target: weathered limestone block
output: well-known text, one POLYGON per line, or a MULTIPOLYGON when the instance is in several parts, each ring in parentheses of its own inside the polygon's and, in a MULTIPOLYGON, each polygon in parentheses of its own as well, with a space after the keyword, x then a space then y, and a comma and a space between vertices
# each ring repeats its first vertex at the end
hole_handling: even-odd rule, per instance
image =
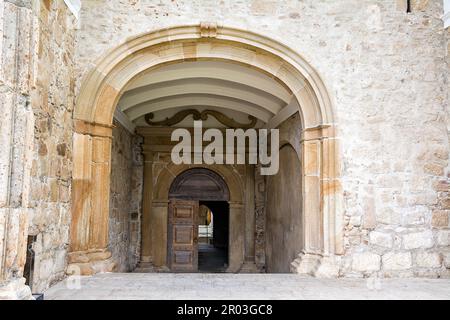
POLYGON ((438 231, 436 239, 437 243, 437 245, 443 247, 450 246, 450 230, 442 230, 438 231))
POLYGON ((392 252, 388 252, 390 253, 385 254, 382 259, 383 265, 383 269, 386 270, 391 271, 406 270, 411 268, 412 264, 412 260, 411 253, 407 252, 399 253, 392 252))
POLYGON ((421 252, 416 254, 415 261, 417 266, 423 268, 440 268, 442 264, 441 256, 437 253, 423 252, 421 252))
POLYGON ((432 226, 436 228, 447 227, 449 226, 449 211, 445 210, 434 210, 432 214, 432 226))
POLYGON ((411 3, 413 13, 415 11, 425 11, 427 8, 429 4, 430 0, 412 0, 411 3))
POLYGON ((385 248, 392 248, 393 244, 393 238, 392 234, 384 232, 383 232, 374 231, 370 233, 369 238, 370 244, 378 246, 385 248))
POLYGON ((443 254, 443 262, 444 266, 448 269, 450 269, 450 253, 448 252, 443 254))
POLYGON ((401 223, 401 218, 402 220, 401 214, 397 211, 391 208, 386 207, 388 208, 381 208, 377 211, 377 215, 376 218, 378 223, 380 223, 390 225, 400 225, 401 223))
POLYGON ((372 253, 368 252, 365 252, 361 253, 357 253, 353 255, 352 265, 352 269, 353 271, 362 272, 368 272, 379 271, 380 269, 381 257, 377 254, 372 253))
POLYGON ((430 229, 425 231, 406 234, 402 236, 403 243, 403 247, 407 250, 416 249, 422 248, 425 249, 433 247, 434 243, 433 238, 433 234, 430 229))

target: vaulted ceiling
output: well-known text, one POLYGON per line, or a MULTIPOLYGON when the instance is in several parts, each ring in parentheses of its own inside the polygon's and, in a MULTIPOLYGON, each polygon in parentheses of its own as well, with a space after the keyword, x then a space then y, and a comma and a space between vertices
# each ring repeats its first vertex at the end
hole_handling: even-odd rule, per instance
MULTIPOLYGON (((298 105, 290 90, 277 80, 253 68, 239 64, 221 61, 193 61, 168 65, 145 73, 130 82, 119 102, 115 117, 131 130, 136 126, 147 126, 144 116, 152 112, 153 116, 152 121, 160 121, 173 116, 182 110, 195 109, 199 111, 210 110, 217 111, 241 123, 247 123, 249 114, 257 119, 256 127, 275 126, 298 110, 298 105)), ((203 126, 220 127, 225 126, 212 117, 208 117, 203 126)), ((192 126, 192 115, 180 122, 175 126, 192 126)))

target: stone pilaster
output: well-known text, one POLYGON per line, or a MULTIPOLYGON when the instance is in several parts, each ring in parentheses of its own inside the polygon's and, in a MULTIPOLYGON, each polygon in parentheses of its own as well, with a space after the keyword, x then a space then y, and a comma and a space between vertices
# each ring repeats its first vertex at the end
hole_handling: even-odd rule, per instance
POLYGON ((244 262, 245 249, 245 245, 244 230, 245 222, 244 207, 242 203, 238 203, 230 202, 229 205, 229 266, 226 272, 239 272, 241 269, 244 262))
POLYGON ((149 151, 144 145, 144 176, 143 199, 143 210, 141 234, 142 239, 141 256, 141 260, 140 262, 150 266, 153 262, 152 251, 152 225, 151 221, 153 193, 153 152, 149 151))
POLYGON ((245 197, 246 195, 245 204, 245 256, 244 263, 240 271, 242 273, 254 273, 258 272, 255 260, 255 232, 256 222, 255 215, 256 217, 255 206, 255 167, 249 164, 246 168, 246 189, 245 197))
POLYGON ((151 229, 152 261, 154 266, 158 268, 166 268, 168 263, 167 258, 167 246, 168 210, 168 200, 153 200, 152 204, 151 213, 151 229))
POLYGON ((304 198, 309 200, 304 202, 305 244, 303 252, 291 263, 291 272, 324 277, 334 277, 339 275, 340 257, 343 252, 343 242, 342 189, 340 181, 340 163, 336 156, 338 147, 338 141, 335 137, 335 126, 320 126, 319 127, 307 129, 303 132, 302 151, 304 165, 303 180, 304 198))
POLYGON ((69 265, 67 269, 67 274, 80 274, 85 275, 103 272, 111 272, 114 268, 114 263, 107 248, 108 242, 108 227, 109 205, 110 179, 111 128, 103 125, 98 125, 75 120, 74 155, 72 205, 71 244, 69 256, 69 265))

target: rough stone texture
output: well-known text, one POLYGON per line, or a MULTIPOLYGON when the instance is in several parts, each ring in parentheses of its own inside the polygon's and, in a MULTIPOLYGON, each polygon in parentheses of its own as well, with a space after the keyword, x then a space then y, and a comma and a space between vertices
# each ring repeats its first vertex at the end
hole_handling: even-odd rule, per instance
POLYGON ((11 292, 15 290, 17 298, 27 291, 21 288, 27 241, 27 235, 37 235, 37 241, 33 245, 35 256, 32 289, 36 292, 44 290, 64 276, 66 251, 68 244, 68 234, 70 219, 70 196, 72 128, 71 122, 74 99, 73 55, 74 49, 74 19, 62 1, 2 1, 0 6, 0 101, 2 112, 0 116, 0 137, 2 148, 0 159, 0 223, 3 219, 5 224, 0 227, 0 237, 7 245, 0 250, 0 261, 5 261, 6 265, 0 265, 0 282, 14 278, 10 284, 6 283, 5 287, 11 292), (6 260, 2 256, 6 247, 6 260))
POLYGON ((368 272, 372 272, 380 270, 380 263, 381 259, 379 255, 373 253, 367 252, 363 252, 365 253, 357 253, 353 255, 352 268, 352 270, 365 273, 368 272))
POLYGON ((411 253, 407 252, 397 253, 393 252, 389 252, 383 256, 382 262, 383 264, 383 269, 389 271, 407 270, 411 268, 412 264, 412 262, 411 253))
POLYGON ((450 206, 448 190, 448 131, 450 127, 447 115, 448 69, 446 58, 448 50, 442 26, 442 1, 412 1, 412 13, 406 14, 406 1, 347 0, 334 2, 309 0, 300 2, 294 0, 279 2, 260 0, 239 2, 225 1, 219 5, 209 1, 170 2, 164 1, 156 5, 143 1, 85 1, 82 5, 80 30, 77 34, 77 88, 92 63, 105 52, 135 35, 175 25, 196 24, 202 21, 212 21, 269 35, 296 50, 320 73, 332 95, 340 130, 339 134, 343 164, 343 181, 345 214, 345 251, 341 275, 352 274, 352 255, 362 251, 375 252, 382 255, 391 250, 410 252, 425 250, 438 246, 444 250, 447 242, 445 218, 435 210, 448 210, 450 206), (369 236, 373 230, 379 233, 369 236))
POLYGON ((131 134, 122 126, 116 122, 113 131, 111 170, 109 236, 109 249, 116 264, 116 271, 122 272, 131 271, 135 268, 140 256, 140 226, 142 195, 142 162, 138 155, 141 151, 139 148, 139 138, 131 134))
POLYGON ((415 250, 416 246, 433 247, 436 230, 431 229, 432 212, 450 207, 447 191, 437 191, 434 187, 437 181, 447 181, 448 153, 448 139, 445 112, 446 99, 446 48, 443 35, 442 1, 414 1, 412 13, 406 14, 406 1, 363 1, 351 0, 331 2, 319 1, 285 1, 281 3, 265 0, 243 2, 225 1, 218 5, 210 1, 162 2, 157 5, 142 1, 124 1, 114 2, 85 0, 81 15, 82 24, 77 36, 77 68, 79 76, 85 74, 88 66, 109 49, 140 33, 176 25, 195 24, 206 20, 255 31, 285 43, 298 52, 317 69, 332 93, 339 124, 344 169, 343 176, 347 225, 345 234, 346 254, 351 260, 351 255, 358 250, 379 250, 379 242, 373 238, 371 244, 368 231, 382 223, 391 229, 387 231, 395 239, 404 237, 406 245, 402 250, 415 250), (428 230, 428 240, 414 240, 404 234, 415 232, 418 227, 428 230))
POLYGON ((442 260, 439 254, 438 253, 422 252, 417 254, 415 258, 417 266, 423 268, 440 268, 442 264, 442 260))
MULTIPOLYGON (((450 63, 450 30, 444 31, 442 21, 442 0, 414 0, 411 14, 406 13, 405 1, 366 0, 322 1, 311 0, 275 2, 271 0, 224 1, 219 4, 208 0, 150 2, 139 0, 84 0, 79 30, 75 31, 75 20, 61 1, 23 1, 0 2, 0 139, 0 262, 0 285, 22 292, 22 278, 27 234, 37 235, 33 291, 41 291, 64 276, 70 219, 72 148, 72 114, 74 99, 86 74, 101 55, 135 35, 167 27, 211 21, 256 32, 278 40, 298 52, 317 70, 329 89, 338 121, 343 172, 342 177, 345 213, 345 252, 341 267, 341 275, 369 275, 381 270, 388 275, 448 276, 448 253, 450 242, 448 215, 450 208, 449 149, 450 111, 448 107, 450 63), (442 267, 437 267, 437 254, 445 259, 442 267)), ((120 249, 122 262, 134 263, 139 251, 139 200, 135 199, 141 173, 130 173, 132 197, 116 194, 122 199, 131 199, 126 223, 123 214, 117 213, 111 223, 120 225, 113 231, 131 238, 130 250, 120 249)), ((264 245, 262 206, 257 208, 257 248, 264 245)), ((264 265, 264 257, 257 249, 257 262, 264 265)), ((155 161, 155 174, 165 165, 155 161)), ((114 209, 122 210, 120 203, 114 209)))
POLYGON ((391 234, 383 232, 379 232, 375 231, 370 233, 370 244, 375 246, 379 246, 385 248, 392 248, 393 244, 393 238, 391 234))
POLYGON ((29 96, 35 118, 34 143, 35 154, 31 174, 31 207, 35 208, 31 212, 29 234, 38 236, 36 242, 33 246, 35 253, 35 264, 32 288, 34 292, 41 292, 65 276, 66 256, 69 243, 69 231, 71 219, 71 210, 72 142, 72 114, 75 100, 74 93, 74 84, 73 63, 75 20, 73 16, 62 1, 42 1, 39 7, 39 18, 36 25, 35 44, 34 48, 36 56, 34 63, 34 89, 29 96))

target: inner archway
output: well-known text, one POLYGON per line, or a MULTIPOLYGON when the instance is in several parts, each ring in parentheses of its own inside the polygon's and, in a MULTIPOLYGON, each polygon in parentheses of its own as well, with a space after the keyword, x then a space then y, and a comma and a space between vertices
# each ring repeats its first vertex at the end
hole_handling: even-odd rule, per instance
MULTIPOLYGON (((276 95, 280 102, 277 106, 273 99, 251 95, 251 101, 246 101, 241 89, 234 86, 229 79, 217 79, 210 83, 202 83, 184 88, 189 91, 180 95, 190 101, 184 94, 195 94, 195 100, 206 105, 233 111, 245 110, 244 115, 251 115, 258 119, 260 127, 275 128, 295 113, 299 113, 302 130, 298 139, 301 143, 301 162, 302 186, 301 190, 304 226, 304 250, 292 266, 293 272, 320 273, 318 266, 324 265, 328 273, 335 257, 343 252, 340 172, 335 122, 328 93, 320 78, 311 66, 299 55, 284 45, 262 36, 246 31, 209 24, 177 27, 139 36, 104 55, 84 81, 74 113, 73 221, 71 228, 70 261, 73 266, 82 267, 83 274, 111 270, 113 266, 109 263, 108 240, 109 187, 111 164, 111 131, 114 115, 124 123, 128 120, 136 120, 145 115, 143 110, 148 107, 155 112, 180 106, 179 102, 169 90, 178 90, 186 84, 168 78, 163 89, 145 81, 158 95, 149 100, 146 94, 133 86, 148 73, 180 62, 209 61, 230 62, 259 72, 279 83, 291 96, 276 95), (217 88, 227 83, 228 94, 217 95, 217 88), (229 108, 224 108, 224 102, 234 101, 229 108), (124 100, 127 91, 137 89, 124 100)), ((167 211, 168 203, 149 185, 144 192, 143 206, 159 215, 167 211), (147 199, 149 193, 154 197, 147 199)), ((229 262, 238 271, 254 250, 251 237, 246 238, 240 229, 240 237, 244 238, 244 249, 233 243, 241 258, 229 262)), ((233 210, 244 211, 247 216, 253 211, 239 208, 252 201, 241 194, 241 201, 230 205, 230 220, 238 218, 231 214, 233 210)), ((142 261, 155 259, 145 247, 146 239, 142 239, 142 261)), ((152 131, 153 137, 169 132, 159 127, 141 131, 152 131)), ((146 161, 154 161, 155 149, 144 150, 146 161)), ((241 228, 253 225, 250 215, 241 228)), ((252 181, 241 181, 240 188, 245 189, 252 181)), ((144 214, 142 225, 151 224, 144 214)), ((255 199, 252 205, 256 211, 260 210, 255 199)), ((163 255, 157 258, 161 263, 165 259, 163 255)), ((230 230, 230 234, 238 234, 237 230, 230 230)), ((253 83, 248 79, 244 79, 247 85, 253 83)), ((163 183, 159 172, 158 183, 163 183)), ((168 172, 171 179, 174 172, 168 172)), ((156 149, 162 146, 153 144, 156 149)))
POLYGON ((222 177, 213 171, 203 168, 193 168, 183 172, 175 178, 170 187, 169 196, 168 236, 167 255, 167 260, 170 271, 175 272, 225 272, 228 266, 228 241, 234 240, 229 234, 229 203, 230 199, 228 187, 222 177), (215 222, 214 227, 209 230, 207 226, 211 223, 212 214, 214 214, 215 222), (201 222, 201 220, 208 220, 209 214, 209 222, 201 222), (202 233, 205 228, 206 234, 202 233))

